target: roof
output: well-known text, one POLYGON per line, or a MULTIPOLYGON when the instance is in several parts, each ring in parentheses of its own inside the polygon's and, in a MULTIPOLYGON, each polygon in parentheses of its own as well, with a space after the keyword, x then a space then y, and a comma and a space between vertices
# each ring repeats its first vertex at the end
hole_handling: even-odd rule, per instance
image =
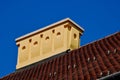
POLYGON ((39 29, 30 33, 27 34, 15 39, 15 41, 18 41, 25 38, 38 33, 43 31, 44 30, 49 29, 56 26, 57 25, 61 24, 65 22, 69 22, 76 26, 77 28, 83 32, 84 30, 84 29, 72 20, 70 18, 66 18, 62 20, 47 26, 41 29, 39 29))
POLYGON ((10 74, 2 78, 1 80, 94 80, 103 78, 119 72, 120 70, 120 32, 118 32, 109 36, 94 42, 81 47, 81 48, 74 50, 73 50, 66 54, 59 56, 41 64, 37 64, 32 66, 28 68, 23 69, 10 74))

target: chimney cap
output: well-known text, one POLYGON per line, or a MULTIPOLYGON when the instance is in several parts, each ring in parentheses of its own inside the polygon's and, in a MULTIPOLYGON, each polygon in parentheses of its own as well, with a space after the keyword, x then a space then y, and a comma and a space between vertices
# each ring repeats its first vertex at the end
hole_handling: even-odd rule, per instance
POLYGON ((22 39, 26 38, 35 34, 39 32, 41 32, 47 29, 49 29, 55 26, 65 22, 69 22, 76 26, 77 28, 83 32, 84 32, 84 29, 72 20, 70 18, 66 18, 57 22, 47 26, 41 29, 39 29, 37 30, 22 36, 15 39, 16 42, 20 41, 22 39))

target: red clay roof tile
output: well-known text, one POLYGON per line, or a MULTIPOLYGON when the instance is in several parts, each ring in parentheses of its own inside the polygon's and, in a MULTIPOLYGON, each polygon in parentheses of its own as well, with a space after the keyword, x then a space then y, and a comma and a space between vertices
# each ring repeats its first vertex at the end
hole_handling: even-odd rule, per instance
POLYGON ((95 80, 102 77, 115 73, 120 71, 120 32, 118 32, 114 34, 109 36, 102 39, 89 44, 81 47, 81 48, 74 50, 66 54, 50 60, 47 62, 41 64, 37 64, 31 67, 20 70, 2 78, 1 80, 95 80))

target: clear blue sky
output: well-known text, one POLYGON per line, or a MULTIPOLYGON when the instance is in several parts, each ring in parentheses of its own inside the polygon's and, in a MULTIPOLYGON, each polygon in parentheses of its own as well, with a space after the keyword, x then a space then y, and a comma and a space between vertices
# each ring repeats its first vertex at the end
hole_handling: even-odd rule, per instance
POLYGON ((17 58, 17 48, 15 42, 15 38, 19 37, 25 34, 43 27, 60 20, 68 17, 75 21, 77 23, 82 27, 86 30, 85 31, 81 39, 81 45, 84 45, 90 42, 97 40, 115 32, 120 31, 120 0, 0 0, 0 77, 4 76, 11 73, 11 72, 15 71, 15 69, 17 58))

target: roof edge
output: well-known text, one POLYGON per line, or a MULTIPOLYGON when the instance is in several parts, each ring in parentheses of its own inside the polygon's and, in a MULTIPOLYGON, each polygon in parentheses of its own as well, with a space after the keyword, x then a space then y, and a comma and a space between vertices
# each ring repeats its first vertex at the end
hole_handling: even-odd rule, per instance
POLYGON ((115 73, 114 73, 107 76, 105 76, 101 78, 97 79, 100 80, 104 80, 113 78, 117 75, 120 75, 120 71, 115 73))
POLYGON ((116 34, 120 33, 120 31, 116 31, 118 32, 115 32, 103 37, 104 38, 100 38, 87 43, 87 44, 80 46, 83 47, 96 42, 106 38, 108 38, 116 34))

